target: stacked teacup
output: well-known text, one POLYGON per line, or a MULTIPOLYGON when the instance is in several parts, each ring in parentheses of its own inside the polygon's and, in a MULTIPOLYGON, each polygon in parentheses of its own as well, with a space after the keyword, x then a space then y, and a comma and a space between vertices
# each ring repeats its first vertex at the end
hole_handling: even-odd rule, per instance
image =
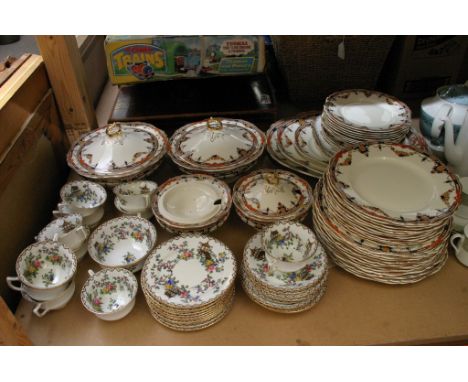
POLYGON ((60 194, 62 202, 58 204, 58 210, 53 212, 56 217, 65 216, 71 214, 78 214, 82 216, 83 220, 83 225, 93 228, 97 225, 104 215, 104 204, 107 198, 107 194, 104 188, 99 184, 88 181, 73 181, 65 184, 61 189, 60 194))
POLYGON ((16 277, 7 277, 6 281, 10 288, 14 290, 20 291, 25 299, 32 302, 36 305, 33 310, 35 314, 41 317, 51 310, 59 309, 66 305, 73 295, 75 288, 74 278, 77 266, 77 261, 73 251, 59 242, 47 240, 35 243, 29 246, 21 253, 16 262, 16 277), (19 282, 19 286, 14 284, 19 282))
POLYGON ((248 242, 244 250, 242 273, 242 284, 245 291, 251 300, 263 307, 280 313, 296 313, 312 308, 321 298, 325 292, 328 274, 328 267, 327 256, 314 234, 308 227, 296 222, 281 222, 269 226, 252 237, 248 242))
POLYGON ((157 188, 157 184, 154 182, 145 180, 123 183, 113 188, 113 191, 116 196, 114 200, 115 207, 124 215, 128 215, 139 216, 148 219, 152 217, 151 204, 151 199, 157 188))

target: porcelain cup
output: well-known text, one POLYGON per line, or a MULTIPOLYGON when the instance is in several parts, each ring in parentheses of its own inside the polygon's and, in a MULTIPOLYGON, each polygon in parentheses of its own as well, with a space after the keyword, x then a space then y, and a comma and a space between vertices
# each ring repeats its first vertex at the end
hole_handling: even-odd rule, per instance
POLYGON ((71 249, 75 252, 82 247, 83 244, 89 236, 89 229, 83 226, 83 218, 78 214, 72 214, 57 218, 51 222, 36 236, 36 240, 39 241, 50 240, 59 241, 63 244, 71 249))
POLYGON ((107 198, 107 194, 104 188, 99 184, 88 181, 74 181, 66 184, 61 188, 60 195, 63 201, 57 205, 59 210, 62 214, 73 213, 77 213, 84 217, 92 215, 104 204, 107 198))
POLYGON ((468 267, 468 223, 464 228, 463 234, 456 233, 450 237, 450 242, 455 251, 455 254, 458 260, 464 265, 468 267), (458 240, 458 245, 457 243, 458 240))
POLYGON ((314 233, 307 227, 302 224, 294 222, 280 222, 269 226, 263 231, 262 240, 263 248, 265 252, 267 260, 273 269, 285 272, 294 272, 304 267, 317 248, 318 243, 314 233))
POLYGON ((121 204, 126 210, 131 211, 141 211, 146 209, 150 206, 151 202, 151 198, 157 188, 157 183, 150 181, 143 180, 120 184, 113 189, 114 194, 119 198, 121 204))
POLYGON ((16 277, 7 277, 6 282, 11 289, 25 293, 35 300, 42 301, 48 301, 56 299, 59 296, 68 288, 74 277, 76 272, 77 261, 73 251, 62 244, 58 242, 47 240, 48 241, 38 242, 29 246, 21 253, 16 262, 16 277))
POLYGON ((96 273, 91 270, 88 270, 90 277, 83 286, 81 294, 81 301, 85 308, 102 320, 113 321, 123 318, 130 313, 134 306, 139 283, 131 271, 121 268, 114 268, 112 269, 104 269, 96 273))
POLYGON ((90 233, 89 229, 83 226, 73 228, 72 230, 57 235, 57 239, 66 246, 72 249, 72 250, 76 250, 80 248, 84 242, 88 237, 90 233))
POLYGON ((23 292, 23 296, 25 299, 34 303, 33 313, 38 317, 44 317, 49 311, 61 309, 66 306, 66 304, 70 301, 73 296, 75 289, 75 283, 73 280, 67 288, 61 295, 54 299, 49 301, 38 301, 33 299, 29 296, 23 292))

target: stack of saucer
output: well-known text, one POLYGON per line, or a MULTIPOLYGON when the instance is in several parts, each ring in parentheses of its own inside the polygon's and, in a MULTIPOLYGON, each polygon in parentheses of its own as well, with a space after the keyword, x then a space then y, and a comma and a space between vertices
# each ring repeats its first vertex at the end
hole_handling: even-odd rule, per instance
POLYGON ((184 175, 172 178, 163 183, 156 192, 152 204, 152 209, 157 221, 163 228, 170 232, 179 234, 186 233, 207 233, 215 230, 224 224, 228 217, 232 203, 231 192, 229 186, 224 182, 212 176, 201 174, 195 174, 191 175, 184 175))
POLYGON ((460 203, 461 195, 460 184, 443 163, 409 146, 390 144, 369 143, 356 146, 340 152, 335 156, 323 178, 316 186, 313 213, 314 228, 320 241, 337 265, 359 277, 389 284, 403 284, 417 282, 439 271, 447 260, 447 245, 452 223, 452 215, 460 203))
POLYGON ((17 259, 16 264, 17 277, 7 277, 6 280, 9 287, 14 290, 21 292, 23 297, 27 300, 35 304, 33 311, 37 316, 42 317, 50 310, 56 310, 64 307, 72 297, 75 289, 74 277, 76 273, 77 261, 73 251, 59 242, 47 240, 39 242, 33 244, 24 249, 17 259), (16 281, 20 285, 14 285, 16 281))
POLYGON ((251 173, 238 180, 234 186, 233 191, 233 202, 236 208, 236 212, 244 222, 257 229, 261 229, 268 225, 278 221, 300 221, 304 219, 308 212, 312 204, 313 196, 312 189, 307 181, 290 172, 281 170, 263 169, 251 173))
POLYGON ((157 188, 157 184, 154 182, 146 180, 135 181, 121 184, 113 188, 113 191, 115 195, 114 204, 117 209, 123 214, 126 215, 139 216, 146 219, 150 219, 152 217, 151 204, 151 198, 157 188))
POLYGON ((200 235, 183 235, 167 241, 156 248, 150 255, 145 263, 141 277, 141 285, 152 315, 160 323, 174 330, 183 331, 190 331, 199 330, 213 325, 219 321, 229 312, 234 296, 234 284, 236 273, 236 261, 231 251, 221 242, 211 237, 200 235))
POLYGON ((246 121, 224 118, 211 118, 206 120, 185 125, 177 130, 171 138, 169 155, 183 173, 202 173, 211 175, 229 182, 238 178, 240 174, 244 173, 253 167, 263 152, 265 144, 265 134, 254 125, 246 121))
POLYGON ((107 193, 103 186, 96 183, 88 181, 72 181, 63 186, 60 191, 62 202, 58 204, 58 211, 53 212, 56 217, 61 217, 70 214, 78 214, 82 216, 84 225, 91 228, 94 228, 104 216, 104 204, 107 198, 107 193))
POLYGON ((43 229, 40 232, 35 239, 40 242, 48 240, 59 241, 73 251, 78 262, 87 254, 87 242, 90 232, 88 228, 82 225, 83 219, 81 215, 77 214, 71 214, 54 220, 43 229))
POLYGON ((341 146, 357 144, 368 141, 378 141, 388 143, 398 143, 403 141, 411 126, 411 112, 407 105, 394 97, 380 92, 367 90, 355 89, 336 92, 326 98, 322 115, 322 122, 325 138, 341 146))
POLYGON ((312 308, 321 298, 325 292, 327 283, 328 271, 327 257, 322 247, 317 241, 313 232, 301 224, 297 223, 277 223, 258 233, 249 240, 244 250, 242 269, 242 286, 249 297, 255 302, 265 308, 282 313, 296 313, 312 308))

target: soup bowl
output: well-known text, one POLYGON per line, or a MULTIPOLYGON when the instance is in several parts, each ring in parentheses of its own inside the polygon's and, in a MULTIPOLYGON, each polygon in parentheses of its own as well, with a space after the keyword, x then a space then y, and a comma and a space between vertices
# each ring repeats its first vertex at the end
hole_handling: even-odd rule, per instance
POLYGON ((104 204, 107 198, 106 190, 100 185, 96 183, 88 181, 73 181, 65 184, 61 189, 60 194, 63 203, 59 203, 59 209, 63 212, 71 211, 71 213, 78 213, 84 217, 89 216, 96 212, 100 206, 104 204))

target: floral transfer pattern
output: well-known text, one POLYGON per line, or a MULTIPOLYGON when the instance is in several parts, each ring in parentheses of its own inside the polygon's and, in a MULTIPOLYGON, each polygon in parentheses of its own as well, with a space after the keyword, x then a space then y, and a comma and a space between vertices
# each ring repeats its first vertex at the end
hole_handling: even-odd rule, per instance
POLYGON ((153 254, 148 260, 144 270, 143 279, 147 284, 149 279, 151 284, 149 286, 160 299, 178 302, 184 304, 194 304, 206 302, 210 298, 220 294, 233 282, 235 273, 235 263, 232 253, 226 248, 213 239, 207 237, 186 235, 169 241, 157 250, 153 254), (202 280, 195 285, 189 286, 190 282, 177 278, 174 274, 174 269, 180 262, 195 261, 203 267, 204 276, 202 280))
POLYGON ((91 203, 91 206, 98 205, 101 201, 102 197, 98 196, 95 190, 92 189, 88 183, 83 182, 79 184, 71 184, 66 190, 63 195, 64 202, 71 204, 75 203, 86 204, 91 203))

